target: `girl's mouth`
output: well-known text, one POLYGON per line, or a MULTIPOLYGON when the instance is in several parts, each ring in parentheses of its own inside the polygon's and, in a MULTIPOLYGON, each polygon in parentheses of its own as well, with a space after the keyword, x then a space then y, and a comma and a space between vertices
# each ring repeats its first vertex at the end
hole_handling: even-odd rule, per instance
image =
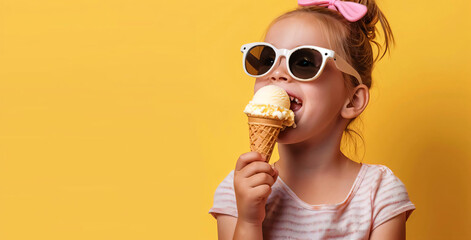
POLYGON ((298 111, 302 106, 302 100, 290 94, 288 94, 290 98, 290 109, 294 112, 298 111))

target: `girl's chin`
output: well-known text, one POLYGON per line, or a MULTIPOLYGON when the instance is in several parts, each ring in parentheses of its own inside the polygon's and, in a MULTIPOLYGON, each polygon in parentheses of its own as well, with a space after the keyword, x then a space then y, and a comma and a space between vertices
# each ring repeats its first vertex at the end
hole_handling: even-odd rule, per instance
POLYGON ((296 132, 294 128, 289 127, 279 133, 277 140, 278 143, 281 144, 289 144, 294 142, 294 138, 296 133, 294 132, 296 132))

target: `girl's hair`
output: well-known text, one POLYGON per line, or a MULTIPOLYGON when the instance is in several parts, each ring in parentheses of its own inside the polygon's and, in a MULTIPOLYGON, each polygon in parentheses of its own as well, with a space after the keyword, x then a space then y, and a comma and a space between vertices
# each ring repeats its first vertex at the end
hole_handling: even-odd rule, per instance
MULTIPOLYGON (((327 38, 328 42, 335 52, 341 56, 355 68, 361 76, 363 83, 370 89, 372 85, 372 72, 375 63, 383 57, 387 52, 389 53, 391 46, 395 43, 391 28, 385 16, 379 8, 374 0, 355 0, 351 1, 365 5, 368 9, 366 15, 356 22, 348 22, 339 12, 323 7, 315 6, 301 7, 285 13, 273 20, 268 29, 275 23, 285 18, 300 15, 311 15, 315 17, 315 21, 319 26, 321 30, 327 38), (380 21, 384 40, 383 47, 376 39, 376 34, 380 32, 376 25, 380 21), (377 52, 374 54, 372 46, 376 47, 377 52)), ((345 82, 347 89, 351 92, 358 82, 354 77, 344 74, 345 82)), ((356 134, 363 140, 362 136, 350 127, 355 117, 350 121, 344 131, 344 136, 353 139, 352 133, 356 134)), ((355 147, 353 148, 356 154, 358 144, 355 141, 355 147)))

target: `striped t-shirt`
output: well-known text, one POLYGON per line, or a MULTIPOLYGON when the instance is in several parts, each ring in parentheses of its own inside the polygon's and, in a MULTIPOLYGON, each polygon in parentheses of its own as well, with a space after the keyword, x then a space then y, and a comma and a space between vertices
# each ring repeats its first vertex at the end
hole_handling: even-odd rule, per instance
MULTIPOLYGON (((264 240, 271 239, 368 239, 373 229, 401 213, 406 212, 406 221, 415 208, 414 204, 410 200, 404 184, 393 173, 388 167, 381 165, 367 164, 363 163, 360 170, 348 195, 343 202, 336 204, 311 205, 303 201, 278 177, 267 200, 266 207, 266 215, 263 225, 264 240)), ((214 197, 214 203, 209 212, 216 218, 216 214, 226 214, 236 217, 238 216, 233 183, 234 171, 233 169, 217 188, 214 197)))

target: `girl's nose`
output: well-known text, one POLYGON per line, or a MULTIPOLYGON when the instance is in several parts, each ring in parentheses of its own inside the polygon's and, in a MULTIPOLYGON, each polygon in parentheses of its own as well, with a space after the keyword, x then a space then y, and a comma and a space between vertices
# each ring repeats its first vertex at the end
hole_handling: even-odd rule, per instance
POLYGON ((290 77, 288 71, 288 69, 286 69, 286 59, 283 55, 278 61, 278 63, 275 63, 274 69, 272 70, 270 74, 269 79, 275 81, 286 81, 291 78, 290 77))

